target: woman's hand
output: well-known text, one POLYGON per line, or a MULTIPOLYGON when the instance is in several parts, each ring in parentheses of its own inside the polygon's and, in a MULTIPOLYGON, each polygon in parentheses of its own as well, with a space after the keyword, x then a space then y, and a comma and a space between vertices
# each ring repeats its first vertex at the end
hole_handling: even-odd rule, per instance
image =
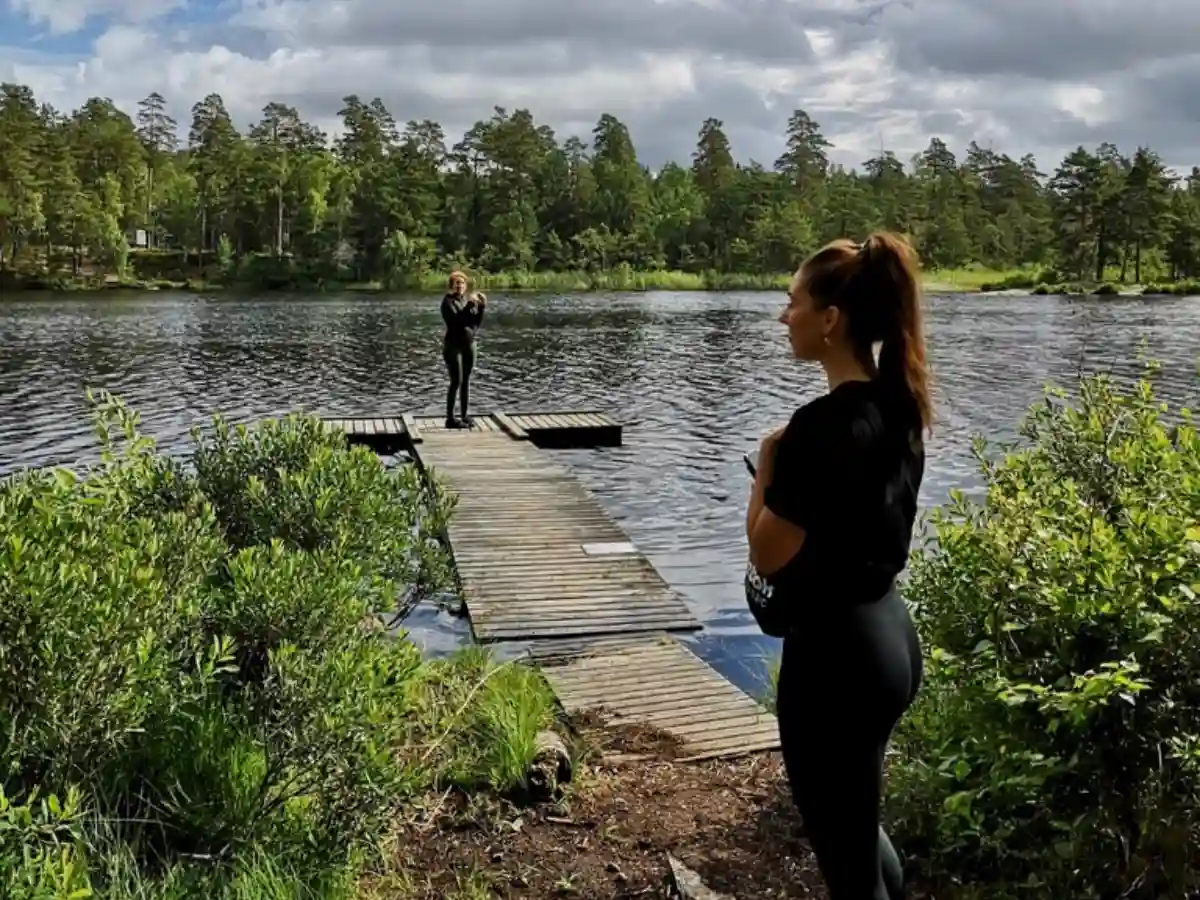
POLYGON ((476 292, 473 296, 473 300, 481 306, 485 306, 487 298, 485 294, 481 292, 476 292))
POLYGON ((788 426, 784 425, 778 428, 764 436, 760 444, 758 459, 758 473, 764 484, 769 483, 774 469, 775 457, 779 442, 788 426))

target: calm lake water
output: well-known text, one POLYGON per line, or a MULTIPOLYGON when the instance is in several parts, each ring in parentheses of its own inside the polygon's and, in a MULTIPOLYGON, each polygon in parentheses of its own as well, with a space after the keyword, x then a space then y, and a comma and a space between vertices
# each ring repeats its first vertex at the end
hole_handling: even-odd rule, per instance
MULTIPOLYGON (((824 389, 818 372, 791 361, 782 329, 775 320, 782 296, 752 293, 652 293, 573 296, 492 296, 472 389, 475 410, 596 408, 610 411, 627 423, 623 448, 560 454, 706 624, 695 648, 733 679, 751 688, 774 644, 759 637, 740 596, 745 551, 742 519, 748 483, 741 457, 767 429, 783 423, 795 407, 824 389)), ((0 475, 24 466, 86 462, 95 454, 84 389, 103 387, 121 395, 142 414, 145 427, 168 450, 186 450, 189 429, 218 411, 243 422, 301 409, 331 416, 441 410, 444 394, 437 298, 364 296, 215 298, 160 293, 89 297, 44 297, 0 303, 0 475)), ((1051 381, 1069 384, 1080 368, 1136 377, 1139 344, 1164 364, 1159 391, 1175 406, 1200 399, 1200 299, 1075 300, 1004 296, 928 298, 927 324, 940 413, 922 493, 925 506, 941 504, 950 488, 976 485, 970 438, 1012 439, 1021 414, 1051 381)), ((466 627, 447 614, 421 609, 412 621, 416 636, 435 653, 466 640, 466 627)))

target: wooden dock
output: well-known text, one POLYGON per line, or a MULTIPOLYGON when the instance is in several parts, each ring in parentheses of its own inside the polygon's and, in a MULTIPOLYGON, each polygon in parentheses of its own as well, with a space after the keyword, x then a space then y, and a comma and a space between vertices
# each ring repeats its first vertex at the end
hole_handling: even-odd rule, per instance
MULTIPOLYGON (((454 430, 450 433, 503 433, 517 440, 528 440, 538 448, 551 448, 620 446, 622 438, 622 425, 606 414, 597 412, 539 413, 499 412, 475 417, 470 428, 454 430)), ((424 434, 447 433, 443 417, 405 414, 398 416, 360 417, 325 419, 327 426, 344 432, 351 442, 366 445, 380 452, 394 452, 401 449, 411 450, 424 434)))
POLYGON ((579 643, 544 642, 532 649, 531 656, 539 664, 560 702, 569 713, 579 713, 601 707, 609 724, 634 723, 660 728, 681 741, 684 760, 735 756, 779 747, 777 719, 678 641, 668 636, 651 634, 622 639, 579 643))
POLYGON ((382 450, 407 449, 424 470, 435 472, 459 498, 447 534, 473 636, 479 642, 521 641, 528 645, 531 659, 541 667, 563 707, 571 714, 594 709, 613 722, 635 722, 658 727, 680 739, 685 758, 728 756, 778 747, 776 719, 671 636, 702 629, 700 622, 584 486, 541 447, 619 446, 623 435, 620 424, 602 412, 565 413, 496 413, 478 416, 470 429, 446 429, 442 418, 410 415, 327 420, 350 440, 382 450))

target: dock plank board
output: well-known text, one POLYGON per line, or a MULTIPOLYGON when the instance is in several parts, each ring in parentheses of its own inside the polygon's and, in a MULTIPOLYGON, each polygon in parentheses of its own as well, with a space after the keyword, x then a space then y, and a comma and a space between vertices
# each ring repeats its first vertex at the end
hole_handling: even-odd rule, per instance
POLYGON ((622 439, 621 424, 607 414, 584 411, 542 413, 481 413, 473 416, 470 428, 447 429, 444 418, 439 415, 405 413, 398 415, 380 415, 328 418, 323 421, 329 427, 343 432, 355 443, 365 443, 378 449, 399 445, 411 448, 421 443, 425 433, 489 433, 504 434, 517 441, 527 440, 538 446, 555 447, 579 447, 620 446, 622 439))
POLYGON ((757 702, 733 685, 676 639, 642 635, 635 638, 589 642, 546 641, 531 648, 531 660, 538 663, 566 712, 573 714, 594 711, 610 724, 635 723, 657 727, 681 740, 684 759, 736 756, 779 748, 777 719, 757 702))
MULTIPOLYGON (((418 417, 423 439, 416 451, 422 465, 436 473, 459 498, 448 532, 474 636, 481 642, 644 632, 693 631, 702 627, 679 596, 640 553, 589 556, 584 545, 628 543, 628 538, 588 490, 551 456, 496 425, 493 431, 427 429, 418 417)), ((521 430, 527 425, 514 418, 521 430)))
POLYGON ((325 425, 376 449, 407 446, 420 465, 445 481, 458 500, 447 533, 474 639, 484 643, 516 641, 529 648, 529 661, 541 669, 564 709, 573 714, 594 710, 611 723, 634 722, 662 729, 681 741, 685 760, 732 756, 778 748, 778 728, 775 718, 671 635, 701 630, 701 625, 590 491, 542 447, 620 445, 622 424, 605 413, 589 410, 480 414, 469 429, 447 429, 441 416, 403 413, 325 419, 325 425))

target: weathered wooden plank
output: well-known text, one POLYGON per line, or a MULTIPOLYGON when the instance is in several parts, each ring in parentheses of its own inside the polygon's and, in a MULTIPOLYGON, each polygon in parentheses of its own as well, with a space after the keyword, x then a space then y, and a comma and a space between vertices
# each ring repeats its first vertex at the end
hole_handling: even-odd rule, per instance
POLYGON ((599 708, 603 717, 614 722, 634 722, 654 726, 680 739, 687 759, 748 753, 778 748, 778 728, 774 717, 677 641, 580 648, 576 657, 571 659, 569 649, 556 654, 552 646, 542 652, 541 658, 558 662, 543 665, 543 671, 563 706, 571 714, 599 708))
POLYGON ((410 442, 414 444, 418 444, 422 441, 422 437, 413 415, 405 413, 400 417, 410 442))
POLYGON ((575 663, 588 658, 603 658, 618 651, 634 648, 648 649, 669 644, 671 640, 667 635, 619 635, 593 637, 580 639, 539 640, 526 649, 526 656, 540 666, 575 663))
POLYGON ((561 703, 570 712, 598 709, 613 722, 638 722, 663 729, 682 741, 686 758, 734 755, 778 747, 778 728, 773 716, 677 641, 663 638, 666 632, 695 630, 700 626, 682 601, 584 486, 550 458, 540 455, 530 438, 535 430, 560 432, 617 427, 615 422, 589 412, 492 415, 490 431, 433 431, 416 449, 423 466, 441 476, 460 499, 448 531, 474 636, 481 642, 524 640, 532 645, 531 657, 541 666, 561 703))
MULTIPOLYGON (((525 413, 493 413, 474 416, 470 429, 447 429, 441 416, 406 413, 396 417, 384 415, 359 416, 324 420, 326 426, 357 438, 393 438, 406 437, 411 445, 420 444, 428 433, 460 440, 466 435, 478 436, 487 435, 504 436, 512 443, 531 440, 534 434, 541 433, 556 446, 585 445, 598 440, 609 442, 615 438, 619 441, 620 425, 609 415, 590 411, 558 411, 525 413)), ((462 462, 467 465, 491 463, 487 459, 487 452, 502 453, 507 460, 516 458, 493 444, 491 448, 462 447, 462 462)))
MULTIPOLYGON (((472 629, 477 641, 484 643, 494 643, 504 641, 531 641, 549 637, 554 638, 585 637, 596 632, 587 622, 578 620, 566 621, 556 620, 549 624, 537 624, 527 623, 515 628, 502 627, 494 629, 477 627, 472 622, 472 629)), ((643 622, 621 622, 605 625, 605 634, 645 634, 652 631, 661 632, 679 632, 696 630, 695 619, 688 614, 684 614, 674 621, 648 627, 643 622)))
POLYGON ((528 440, 528 433, 509 416, 502 412, 493 414, 493 418, 506 433, 515 440, 528 440))
POLYGON ((444 480, 460 499, 448 529, 467 609, 476 638, 483 641, 699 629, 682 599, 637 551, 589 556, 583 546, 624 545, 629 540, 591 493, 550 457, 544 455, 528 440, 514 439, 510 431, 524 432, 529 420, 547 426, 556 419, 538 415, 491 417, 491 432, 427 432, 417 452, 423 465, 444 480))

